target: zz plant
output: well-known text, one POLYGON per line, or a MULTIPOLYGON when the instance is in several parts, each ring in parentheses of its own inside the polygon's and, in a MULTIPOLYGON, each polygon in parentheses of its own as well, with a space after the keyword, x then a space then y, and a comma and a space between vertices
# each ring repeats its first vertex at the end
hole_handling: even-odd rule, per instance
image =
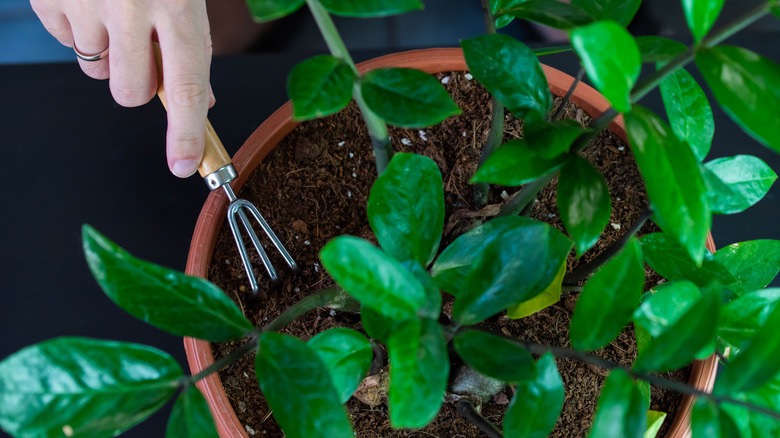
POLYGON ((412 127, 434 124, 458 111, 434 79, 414 70, 386 69, 359 75, 328 14, 356 17, 382 16, 421 8, 419 0, 249 0, 250 9, 261 19, 275 19, 307 5, 318 23, 332 53, 301 62, 292 72, 288 83, 297 118, 306 119, 334 113, 355 98, 369 128, 380 174, 372 187, 367 205, 368 221, 380 246, 352 236, 338 236, 321 249, 320 259, 336 285, 304 299, 263 327, 254 327, 216 285, 137 259, 87 225, 83 229, 84 250, 90 270, 109 298, 132 315, 169 333, 212 341, 245 340, 244 345, 195 376, 187 376, 171 356, 154 348, 130 343, 63 337, 28 347, 0 362, 0 426, 14 436, 113 436, 130 428, 176 397, 166 436, 216 436, 207 406, 195 383, 245 355, 254 353, 258 383, 287 437, 353 436, 344 404, 366 376, 380 344, 386 347, 390 366, 389 415, 394 428, 418 428, 429 424, 447 398, 489 436, 545 436, 553 429, 566 397, 555 357, 584 361, 609 370, 590 433, 594 437, 654 436, 665 414, 649 410, 649 384, 697 396, 691 421, 694 437, 777 436, 780 425, 780 288, 766 288, 780 270, 780 240, 757 240, 731 244, 710 255, 704 245, 713 214, 739 213, 762 199, 777 176, 762 160, 747 154, 706 161, 714 131, 712 112, 702 88, 683 67, 693 61, 724 111, 757 141, 780 153, 780 65, 746 49, 721 45, 721 41, 767 14, 780 15, 780 2, 769 0, 716 32, 711 32, 723 0, 683 0, 682 5, 695 43, 690 46, 662 37, 632 37, 625 29, 639 7, 639 0, 483 1, 488 33, 461 43, 470 71, 493 95, 494 120, 502 120, 505 109, 524 121, 524 137, 500 144, 502 126, 494 122, 484 161, 472 179, 474 183, 524 186, 504 203, 501 214, 440 247, 444 217, 443 179, 435 163, 426 157, 390 151, 386 123, 412 127), (646 185, 650 206, 640 220, 600 256, 568 273, 565 262, 573 249, 578 258, 598 241, 612 209, 604 177, 578 154, 593 136, 620 114, 624 117, 633 154, 646 185), (559 120, 535 51, 496 30, 518 17, 568 31, 583 71, 613 107, 587 127, 559 120), (537 344, 480 329, 480 323, 502 312, 519 319, 558 301, 565 290, 579 293, 571 324, 571 349, 537 344), (341 328, 327 330, 305 341, 278 332, 301 314, 321 306, 359 312, 366 333, 341 328), (714 353, 723 365, 712 394, 658 376, 714 353), (566 233, 520 214, 555 175, 558 179, 558 205, 566 233), (640 354, 630 368, 611 363, 589 353, 610 343, 628 323, 634 325, 640 354), (507 384, 516 389, 500 430, 479 416, 477 405, 507 384), (659 86, 668 122, 636 102, 659 86), (644 293, 645 263, 667 280, 644 293), (442 319, 442 291, 455 298, 451 314, 442 319), (650 218, 662 231, 638 237, 637 230, 650 218), (450 370, 450 345, 467 366, 450 370), (653 71, 644 82, 637 82, 644 63, 653 71))

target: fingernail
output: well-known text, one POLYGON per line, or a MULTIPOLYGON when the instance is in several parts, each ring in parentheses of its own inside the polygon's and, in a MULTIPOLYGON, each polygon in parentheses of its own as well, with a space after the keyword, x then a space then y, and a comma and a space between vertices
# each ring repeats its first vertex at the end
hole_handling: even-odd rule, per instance
POLYGON ((196 172, 199 163, 194 160, 180 160, 175 162, 174 162, 171 170, 174 175, 181 178, 186 178, 190 176, 196 172))

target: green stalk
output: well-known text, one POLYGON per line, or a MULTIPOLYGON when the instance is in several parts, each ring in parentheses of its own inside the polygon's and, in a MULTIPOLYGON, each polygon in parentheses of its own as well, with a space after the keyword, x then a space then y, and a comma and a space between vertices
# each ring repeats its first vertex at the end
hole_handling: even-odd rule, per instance
MULTIPOLYGON (((491 97, 491 124, 489 134, 480 156, 479 165, 481 166, 493 152, 499 146, 503 139, 504 129, 504 105, 494 96, 491 97)), ((476 208, 480 208, 486 205, 488 196, 489 184, 485 183, 476 183, 474 190, 474 200, 476 208)), ((481 0, 483 15, 485 22, 487 34, 496 34, 495 18, 491 12, 488 0, 481 0)))
POLYGON ((262 328, 262 332, 274 331, 278 331, 282 329, 298 317, 316 308, 328 306, 334 308, 352 310, 356 305, 353 299, 338 287, 330 287, 322 290, 314 294, 307 296, 290 307, 286 311, 262 328))
POLYGON ((628 242, 641 228, 650 217, 653 214, 648 206, 642 213, 637 221, 628 232, 627 232, 618 240, 596 257, 589 262, 581 265, 572 272, 564 277, 563 284, 569 286, 575 285, 579 282, 587 278, 600 267, 620 251, 628 242))
POLYGON ((227 355, 217 360, 209 366, 195 375, 185 378, 184 382, 187 384, 193 384, 231 364, 251 352, 256 350, 258 347, 259 330, 254 330, 250 336, 248 341, 237 349, 232 351, 227 355))
MULTIPOLYGON (((636 371, 630 368, 612 362, 592 354, 560 347, 538 344, 515 338, 498 333, 490 332, 490 333, 508 340, 535 355, 541 356, 548 352, 559 358, 572 359, 608 370, 619 369, 636 379, 644 380, 654 386, 661 387, 680 393, 694 395, 711 401, 717 404, 728 403, 742 406, 769 416, 776 419, 780 419, 780 413, 764 407, 747 402, 725 395, 712 394, 683 383, 663 378, 653 374, 636 371)), ((463 330, 482 330, 474 327, 470 327, 463 330)))
POLYGON ((538 194, 560 171, 556 170, 545 175, 523 186, 519 191, 515 193, 506 201, 497 215, 498 216, 518 215, 535 200, 538 194))
MULTIPOLYGON (((366 104, 361 91, 359 81, 356 81, 353 87, 353 96, 360 110, 370 136, 375 156, 375 160, 378 174, 383 173, 393 155, 393 151, 390 145, 388 129, 385 121, 378 117, 366 104)), ((305 0, 332 55, 346 62, 352 69, 355 74, 360 75, 357 68, 329 14, 318 0, 305 0)))

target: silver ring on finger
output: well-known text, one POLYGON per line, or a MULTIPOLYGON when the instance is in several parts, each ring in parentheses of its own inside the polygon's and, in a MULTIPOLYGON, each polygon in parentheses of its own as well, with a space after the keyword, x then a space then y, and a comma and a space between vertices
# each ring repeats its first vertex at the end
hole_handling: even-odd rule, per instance
POLYGON ((104 50, 96 54, 91 54, 93 55, 83 53, 78 50, 75 44, 73 46, 73 50, 77 57, 77 58, 87 62, 92 62, 99 61, 105 58, 108 54, 109 49, 108 47, 104 50))

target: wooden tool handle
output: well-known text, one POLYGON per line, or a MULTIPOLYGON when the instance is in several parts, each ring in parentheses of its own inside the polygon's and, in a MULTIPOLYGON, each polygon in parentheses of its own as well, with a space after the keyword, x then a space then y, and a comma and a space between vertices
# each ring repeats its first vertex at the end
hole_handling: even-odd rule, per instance
MULTIPOLYGON (((208 118, 205 124, 205 146, 203 158, 199 165, 198 170, 199 174, 204 178, 221 168, 231 163, 231 158, 215 131, 208 118)), ((164 92, 162 66, 162 58, 159 43, 153 43, 157 68, 157 80, 158 84, 157 95, 167 111, 167 103, 164 92)))

